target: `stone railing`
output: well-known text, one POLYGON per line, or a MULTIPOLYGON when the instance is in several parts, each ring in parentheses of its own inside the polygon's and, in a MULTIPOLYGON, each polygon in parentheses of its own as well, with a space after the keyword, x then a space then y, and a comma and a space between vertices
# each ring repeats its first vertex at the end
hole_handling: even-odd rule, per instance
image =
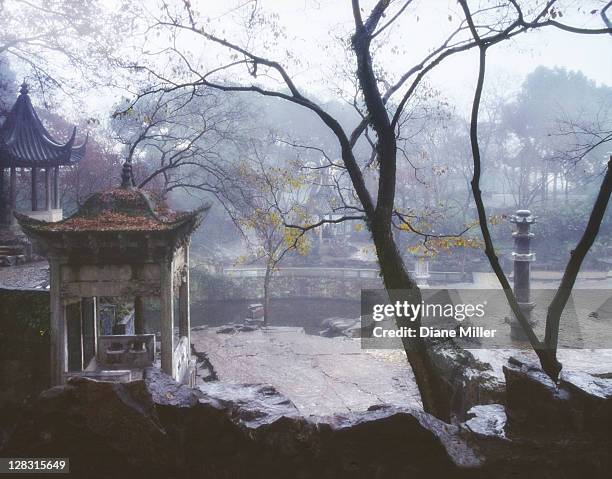
POLYGON ((155 358, 155 334, 141 334, 139 335, 113 335, 99 336, 98 341, 97 362, 99 367, 103 369, 124 369, 145 368, 153 365, 155 358))
MULTIPOLYGON (((316 267, 290 267, 286 268, 280 268, 274 272, 274 276, 279 277, 316 277, 339 278, 379 278, 379 270, 374 268, 338 268, 316 267)), ((468 273, 449 271, 428 271, 430 278, 434 281, 443 283, 472 282, 472 275, 468 273)), ((265 268, 225 268, 222 273, 227 277, 238 277, 242 278, 249 277, 265 277, 265 268)), ((413 271, 408 271, 412 274, 416 273, 413 271)))
MULTIPOLYGON (((379 274, 378 269, 370 268, 337 268, 315 267, 289 267, 285 268, 280 268, 273 273, 278 277, 321 277, 344 278, 378 278, 379 274)), ((265 268, 224 268, 223 274, 228 277, 265 277, 265 268)))

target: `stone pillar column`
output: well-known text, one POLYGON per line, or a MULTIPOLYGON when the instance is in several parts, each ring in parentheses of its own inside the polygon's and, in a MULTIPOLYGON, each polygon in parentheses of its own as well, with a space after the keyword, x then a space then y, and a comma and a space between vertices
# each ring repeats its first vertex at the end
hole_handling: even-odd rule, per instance
POLYGON ((190 302, 189 279, 189 245, 184 245, 184 268, 181 275, 181 283, 179 287, 179 337, 187 337, 189 348, 191 344, 190 339, 190 302))
POLYGON ((59 167, 56 166, 54 169, 54 173, 53 178, 54 178, 53 191, 54 205, 54 209, 59 209, 61 208, 60 204, 59 185, 59 167))
POLYGON ((142 297, 136 296, 134 299, 134 326, 135 334, 144 334, 144 302, 142 297))
POLYGON ((427 255, 422 253, 416 253, 415 272, 415 279, 419 287, 428 287, 428 279, 430 278, 429 269, 429 259, 427 255))
POLYGON ((50 167, 46 167, 45 170, 45 210, 49 211, 51 208, 51 171, 50 167))
MULTIPOLYGON (((530 244, 533 233, 530 232, 531 225, 535 223, 535 219, 529 210, 518 210, 515 215, 511 217, 511 222, 515 223, 517 228, 513 234, 515 251, 512 253, 514 266, 514 293, 518 303, 525 317, 532 325, 535 324, 531 319, 531 312, 535 306, 535 303, 531 302, 530 271, 530 263, 535 261, 535 253, 530 252, 530 244)), ((515 318, 511 322, 511 338, 516 339, 523 340, 527 339, 523 329, 515 318)))
POLYGON ((32 166, 31 171, 31 207, 32 211, 37 211, 38 207, 37 184, 37 168, 32 166))
POLYGON ((61 281, 61 264, 55 259, 51 258, 49 261, 50 273, 50 304, 51 308, 50 323, 50 348, 51 352, 50 363, 51 370, 50 375, 51 386, 59 385, 65 383, 65 375, 67 364, 67 347, 66 330, 65 307, 62 302, 60 293, 61 281))
POLYGON ((16 174, 16 168, 11 166, 10 171, 9 208, 8 215, 9 213, 9 224, 13 225, 17 223, 13 213, 16 209, 16 198, 17 194, 16 189, 16 183, 17 179, 16 174))
POLYGON ((99 310, 99 302, 97 297, 92 297, 93 305, 93 324, 94 346, 94 356, 97 357, 98 345, 98 332, 99 310))
POLYGON ((0 169, 0 224, 7 223, 7 199, 5 196, 5 188, 4 184, 5 180, 5 170, 2 166, 0 169))
POLYGON ((161 264, 161 291, 160 295, 161 333, 161 363, 162 371, 170 376, 174 377, 174 310, 173 259, 165 259, 161 264))

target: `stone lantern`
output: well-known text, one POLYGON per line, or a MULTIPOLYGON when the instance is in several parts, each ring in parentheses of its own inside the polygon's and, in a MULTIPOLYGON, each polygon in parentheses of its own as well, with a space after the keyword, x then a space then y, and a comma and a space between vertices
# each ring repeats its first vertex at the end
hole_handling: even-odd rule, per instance
POLYGON ((63 384, 70 375, 81 375, 106 380, 128 380, 142 376, 148 367, 157 367, 177 381, 189 383, 192 378, 193 364, 190 347, 189 278, 189 248, 190 236, 200 223, 209 206, 187 213, 172 212, 156 204, 146 192, 134 187, 130 163, 123 167, 121 187, 93 194, 73 216, 58 222, 46 222, 18 213, 14 213, 24 232, 39 245, 49 262, 51 311, 50 325, 52 385, 63 384), (134 335, 98 335, 97 304, 100 297, 131 298, 134 303, 134 335), (160 308, 161 362, 156 359, 154 334, 145 334, 143 303, 154 298, 159 298, 160 308), (175 338, 174 304, 178 296, 178 337, 175 338))
MULTIPOLYGON (((534 308, 536 304, 531 301, 530 265, 535 259, 535 253, 532 253, 530 247, 533 234, 530 230, 531 226, 536 222, 535 218, 529 210, 517 210, 516 214, 511 217, 511 221, 516 225, 516 231, 513 233, 515 250, 512 254, 514 266, 514 293, 518 303, 526 319, 534 326, 535 322, 531 320, 531 312, 534 308)), ((513 318, 510 323, 511 329, 511 338, 523 340, 527 338, 517 319, 513 318)))

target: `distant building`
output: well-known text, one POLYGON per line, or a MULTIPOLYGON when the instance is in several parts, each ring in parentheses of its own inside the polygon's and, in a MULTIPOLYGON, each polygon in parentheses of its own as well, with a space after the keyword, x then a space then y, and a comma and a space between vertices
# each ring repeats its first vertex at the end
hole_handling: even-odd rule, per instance
POLYGON ((22 214, 45 221, 57 221, 63 218, 59 192, 59 173, 60 167, 77 164, 85 154, 86 141, 76 146, 76 126, 73 130, 71 137, 66 143, 62 144, 52 137, 42 123, 35 110, 28 94, 28 86, 24 83, 21 87, 19 96, 0 128, 0 264, 10 265, 14 263, 9 258, 23 256, 23 245, 15 236, 20 234, 13 212, 20 210, 22 214), (18 186, 17 169, 30 172, 30 200, 27 207, 19 208, 17 201, 18 186), (44 174, 44 188, 40 196, 39 174, 44 174))

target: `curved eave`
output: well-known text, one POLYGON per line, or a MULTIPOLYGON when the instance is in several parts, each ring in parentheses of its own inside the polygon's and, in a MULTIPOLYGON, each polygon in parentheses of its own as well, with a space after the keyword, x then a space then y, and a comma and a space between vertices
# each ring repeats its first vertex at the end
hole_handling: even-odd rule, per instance
POLYGON ((77 163, 84 157, 87 138, 81 145, 75 146, 76 126, 72 132, 71 138, 64 144, 59 143, 53 139, 42 123, 33 107, 27 94, 21 94, 18 98, 0 129, 0 167, 32 167, 63 166, 77 163))
POLYGON ((201 223, 205 216, 206 212, 210 209, 210 205, 206 205, 193 211, 186 213, 176 220, 167 222, 160 221, 158 228, 123 228, 119 227, 115 228, 99 228, 91 227, 78 228, 67 226, 62 228, 62 225, 69 225, 72 217, 56 222, 49 222, 38 220, 14 211, 14 215, 24 232, 28 235, 40 235, 50 237, 57 237, 87 234, 141 234, 174 235, 182 238, 191 234, 201 223))

